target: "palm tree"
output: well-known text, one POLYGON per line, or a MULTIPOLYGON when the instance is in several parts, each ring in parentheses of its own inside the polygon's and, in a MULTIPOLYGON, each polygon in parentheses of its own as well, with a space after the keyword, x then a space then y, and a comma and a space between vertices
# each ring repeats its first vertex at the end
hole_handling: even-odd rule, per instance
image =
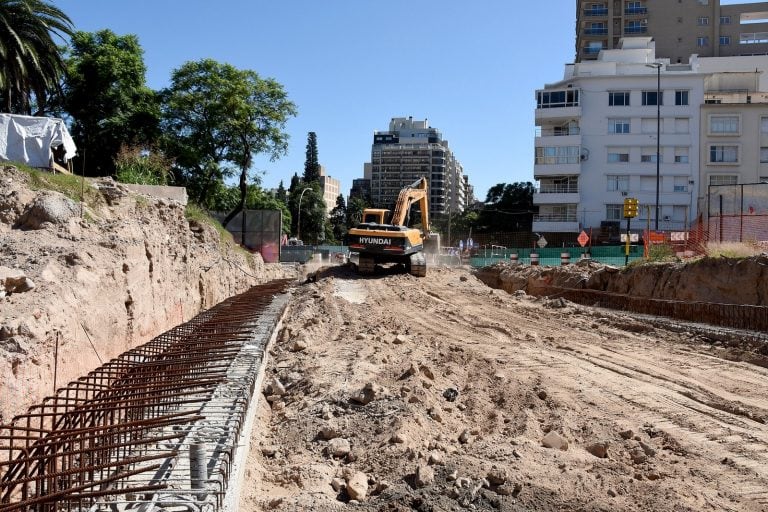
POLYGON ((60 90, 60 79, 64 72, 65 66, 59 50, 53 39, 53 34, 64 40, 65 35, 72 36, 73 25, 68 16, 45 0, 0 0, 0 109, 11 113, 32 114, 32 107, 36 107, 36 114, 43 112, 50 94, 60 90))

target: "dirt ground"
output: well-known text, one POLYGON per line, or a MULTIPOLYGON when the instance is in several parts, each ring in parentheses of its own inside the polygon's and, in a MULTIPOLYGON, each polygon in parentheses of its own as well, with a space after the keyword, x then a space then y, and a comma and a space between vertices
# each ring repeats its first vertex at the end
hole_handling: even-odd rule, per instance
POLYGON ((658 322, 640 317, 489 288, 468 269, 431 268, 426 279, 392 273, 361 279, 350 269, 339 267, 322 272, 317 281, 295 287, 280 336, 272 349, 241 497, 241 510, 367 510, 396 511, 513 510, 768 511, 768 368, 734 359, 732 349, 740 334, 725 335, 692 325, 658 322))

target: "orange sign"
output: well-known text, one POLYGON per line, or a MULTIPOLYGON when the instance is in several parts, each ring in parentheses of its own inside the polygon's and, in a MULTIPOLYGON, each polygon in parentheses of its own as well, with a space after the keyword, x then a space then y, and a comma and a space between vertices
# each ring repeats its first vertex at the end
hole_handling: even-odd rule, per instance
POLYGON ((662 232, 655 232, 651 231, 649 235, 649 239, 651 244, 663 244, 665 241, 665 234, 662 232))
POLYGON ((589 241, 589 237, 586 233, 586 232, 582 230, 580 234, 577 238, 577 240, 581 247, 584 247, 589 241))

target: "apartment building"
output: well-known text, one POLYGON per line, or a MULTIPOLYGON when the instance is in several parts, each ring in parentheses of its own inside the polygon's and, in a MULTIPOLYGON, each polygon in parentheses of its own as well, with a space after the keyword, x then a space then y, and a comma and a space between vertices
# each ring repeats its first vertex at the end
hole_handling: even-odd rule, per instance
POLYGON ((374 206, 392 209, 401 189, 423 177, 427 177, 430 190, 429 200, 431 216, 463 211, 466 203, 466 183, 463 168, 438 130, 429 126, 428 120, 415 120, 411 117, 391 118, 388 131, 375 131, 371 152, 371 162, 370 195, 374 206))
POLYGON ((701 57, 764 55, 768 53, 768 2, 734 4, 720 6, 720 0, 613 0, 597 1, 577 0, 576 27, 576 62, 596 60, 601 49, 617 49, 622 37, 649 36, 656 40, 656 57, 669 59, 671 63, 686 63, 689 56, 695 54, 701 57))
POLYGON ((319 171, 321 188, 323 192, 323 198, 326 209, 326 214, 329 215, 331 211, 335 208, 337 199, 340 193, 340 181, 327 174, 325 167, 321 165, 319 171))
POLYGON ((534 217, 533 230, 539 232, 577 232, 582 229, 616 225, 623 220, 622 208, 624 197, 636 197, 640 203, 640 216, 633 222, 639 230, 649 225, 664 230, 685 230, 698 215, 707 184, 727 180, 759 180, 764 168, 755 159, 765 156, 768 163, 768 141, 761 133, 764 116, 768 132, 768 111, 749 102, 764 97, 756 91, 768 91, 768 81, 764 76, 768 66, 768 56, 709 58, 689 57, 684 64, 656 58, 653 39, 649 37, 623 38, 619 49, 602 51, 597 60, 565 65, 564 79, 536 92, 537 101, 534 176, 539 185, 533 201, 539 206, 539 214, 534 217))

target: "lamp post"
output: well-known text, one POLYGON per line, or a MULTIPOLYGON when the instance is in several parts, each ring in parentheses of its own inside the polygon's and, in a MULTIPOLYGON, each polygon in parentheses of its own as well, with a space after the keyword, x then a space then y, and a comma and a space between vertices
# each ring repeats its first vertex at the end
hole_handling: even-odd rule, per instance
POLYGON ((651 64, 646 64, 647 67, 655 68, 657 72, 657 127, 656 160, 656 183, 655 206, 655 231, 659 231, 659 207, 660 185, 660 109, 661 101, 660 78, 661 63, 656 62, 651 64))
POLYGON ((301 191, 300 197, 298 205, 298 209, 297 230, 297 240, 301 240, 300 233, 300 228, 301 206, 301 202, 303 198, 304 193, 307 191, 312 190, 311 188, 307 187, 301 191))

